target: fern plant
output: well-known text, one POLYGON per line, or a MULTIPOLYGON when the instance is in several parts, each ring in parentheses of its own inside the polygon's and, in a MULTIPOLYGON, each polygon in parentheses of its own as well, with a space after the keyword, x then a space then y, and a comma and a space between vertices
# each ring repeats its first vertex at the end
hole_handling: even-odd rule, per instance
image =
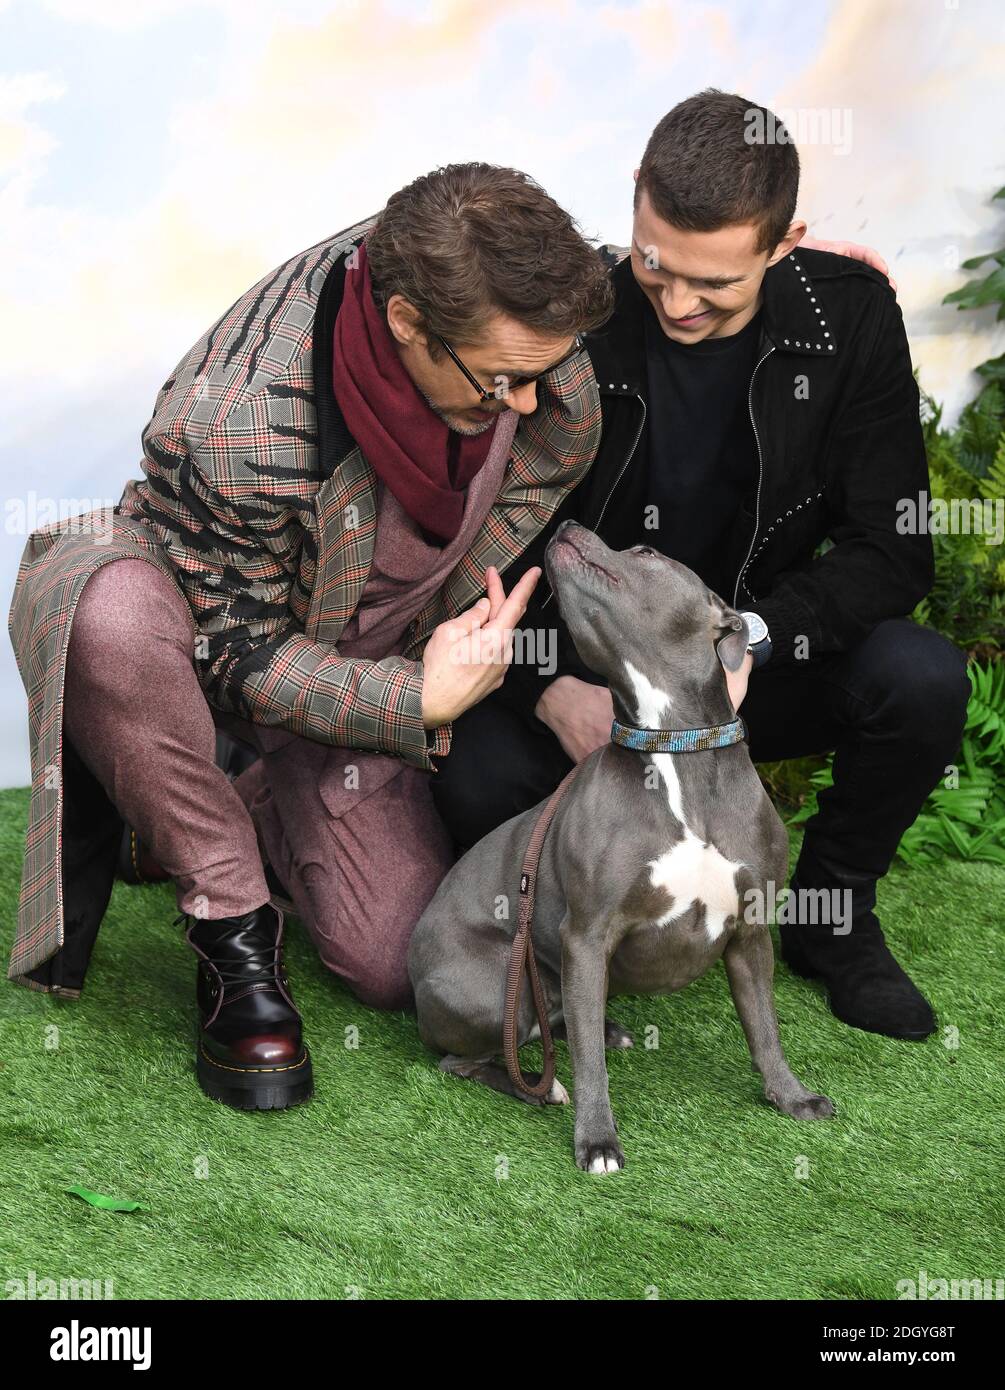
MULTIPOLYGON (((987 535, 936 532, 931 536, 935 559, 935 577, 932 590, 914 611, 915 620, 935 628, 972 655, 995 659, 1005 644, 1005 558, 1000 545, 989 544, 987 535)), ((994 381, 962 411, 955 428, 943 428, 941 407, 922 392, 922 421, 930 475, 930 495, 935 499, 981 498, 1005 505, 1005 391, 994 381)))
MULTIPOLYGON (((966 270, 977 270, 994 261, 993 268, 983 278, 970 280, 963 287, 946 295, 942 302, 947 304, 954 303, 961 309, 980 308, 997 303, 999 307, 996 315, 999 320, 1005 319, 1005 246, 996 251, 980 254, 963 262, 962 268, 966 270)), ((978 370, 991 379, 1002 376, 1001 357, 983 364, 978 370)), ((992 202, 1005 200, 1005 187, 1001 187, 992 197, 992 202)))
MULTIPOLYGON (((908 865, 946 856, 1005 865, 1005 663, 970 663, 968 669, 972 690, 958 764, 947 770, 946 779, 932 792, 916 821, 902 837, 897 853, 908 865)), ((809 784, 802 804, 785 819, 792 826, 806 822, 816 811, 818 794, 833 783, 830 759, 809 776, 809 784)))

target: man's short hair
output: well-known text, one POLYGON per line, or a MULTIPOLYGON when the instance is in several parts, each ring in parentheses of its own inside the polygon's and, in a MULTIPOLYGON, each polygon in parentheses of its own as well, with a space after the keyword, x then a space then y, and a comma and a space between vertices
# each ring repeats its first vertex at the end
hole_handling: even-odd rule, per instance
MULTIPOLYGON (((563 337, 590 331, 605 321, 613 310, 613 291, 600 253, 583 238, 572 218, 528 175, 513 169, 476 162, 444 166, 418 178, 389 198, 366 242, 376 303, 382 308, 393 293, 399 293, 421 312, 424 332, 457 343, 477 343, 489 319, 501 312, 544 335, 563 337)), ((438 343, 430 342, 431 356, 439 358, 438 343)))
POLYGON ((680 102, 656 125, 643 154, 635 192, 635 207, 644 188, 657 215, 677 228, 690 231, 713 231, 729 225, 756 223, 759 231, 756 250, 771 251, 786 234, 795 212, 799 178, 799 156, 783 124, 766 109, 740 96, 710 88, 680 102))

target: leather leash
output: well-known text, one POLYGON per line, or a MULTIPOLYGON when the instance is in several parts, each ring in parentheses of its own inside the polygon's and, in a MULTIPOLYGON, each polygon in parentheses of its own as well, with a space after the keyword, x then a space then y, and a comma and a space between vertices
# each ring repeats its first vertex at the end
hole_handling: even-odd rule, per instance
MULTIPOLYGON (((503 1028, 504 1053, 508 1074, 515 1087, 528 1099, 543 1099, 550 1091, 555 1075, 554 1047, 531 934, 536 892, 536 878, 543 845, 554 814, 580 767, 580 762, 569 771, 546 803, 536 822, 526 849, 521 869, 518 923, 511 949, 505 997, 503 1028), (530 979, 533 1001, 539 1025, 543 1054, 543 1069, 540 1081, 533 1085, 526 1080, 519 1064, 517 1036, 517 1021, 525 970, 530 979)), ((677 730, 650 729, 624 724, 615 719, 612 725, 611 741, 636 751, 679 753, 707 751, 730 746, 747 738, 747 730, 743 720, 738 717, 729 723, 708 728, 677 730)))
POLYGON ((582 764, 576 764, 566 775, 551 796, 537 819, 527 846, 521 868, 518 922, 511 950, 505 996, 503 1031, 504 1053, 508 1074, 515 1087, 528 1099, 542 1100, 551 1089, 555 1074, 555 1056, 547 1009, 532 941, 532 925, 536 893, 537 872, 544 842, 554 814, 582 764), (533 1001, 539 1025, 543 1056, 543 1069, 540 1081, 533 1085, 527 1081, 520 1066, 518 1054, 517 1023, 525 970, 530 979, 533 1001))

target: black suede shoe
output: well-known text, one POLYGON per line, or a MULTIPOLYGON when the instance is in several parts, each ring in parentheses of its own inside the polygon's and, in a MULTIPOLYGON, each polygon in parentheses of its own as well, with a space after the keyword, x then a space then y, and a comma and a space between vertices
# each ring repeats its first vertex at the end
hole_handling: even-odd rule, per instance
POLYGON ((213 1099, 242 1110, 287 1108, 308 1100, 314 1091, 310 1056, 302 1041, 302 1020, 292 1000, 282 960, 283 916, 268 902, 243 916, 211 920, 180 917, 175 921, 191 921, 185 936, 200 958, 197 970, 197 997, 200 1019, 196 1072, 203 1091, 213 1099))
POLYGON ((778 925, 782 957, 793 972, 805 978, 822 978, 828 990, 830 1009, 837 1018, 853 1027, 900 1039, 921 1040, 935 1032, 936 1020, 931 1006, 891 954, 878 921, 871 911, 853 920, 851 932, 835 936, 832 925, 805 925, 783 922, 778 925))

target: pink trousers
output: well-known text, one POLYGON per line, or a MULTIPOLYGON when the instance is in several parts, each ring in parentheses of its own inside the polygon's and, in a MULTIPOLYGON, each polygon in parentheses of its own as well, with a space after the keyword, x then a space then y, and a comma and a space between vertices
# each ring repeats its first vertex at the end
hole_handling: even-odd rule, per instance
POLYGON ((105 564, 87 581, 74 613, 68 650, 64 705, 64 732, 118 810, 175 882, 179 911, 212 919, 242 914, 262 905, 269 897, 261 857, 266 856, 286 887, 326 966, 343 978, 365 1003, 399 1009, 411 1001, 405 956, 411 931, 453 859, 452 844, 432 802, 428 773, 386 756, 316 743, 285 730, 260 727, 209 706, 193 665, 195 623, 183 594, 165 575, 143 560, 122 559, 105 564), (215 761, 216 725, 232 731, 258 750, 261 758, 232 783, 215 761))

